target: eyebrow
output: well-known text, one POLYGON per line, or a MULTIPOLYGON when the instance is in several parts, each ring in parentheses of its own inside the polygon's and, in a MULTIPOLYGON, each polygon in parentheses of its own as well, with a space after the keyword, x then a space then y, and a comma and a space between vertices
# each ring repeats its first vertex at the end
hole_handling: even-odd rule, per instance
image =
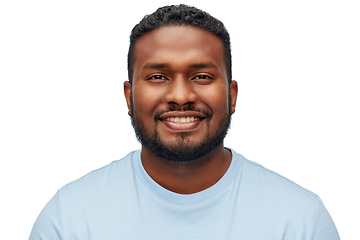
POLYGON ((162 63, 156 63, 154 64, 149 63, 145 64, 143 68, 146 69, 144 68, 157 69, 168 68, 169 66, 168 64, 162 63))
MULTIPOLYGON (((191 63, 190 68, 198 69, 207 68, 219 68, 212 62, 206 62, 204 63, 198 63, 192 64, 191 63)), ((146 63, 143 68, 145 69, 149 68, 150 69, 160 69, 169 68, 170 66, 169 64, 163 63, 146 63)))
POLYGON ((217 68, 217 66, 212 62, 207 62, 205 63, 199 63, 190 65, 191 68, 199 69, 204 68, 217 68))

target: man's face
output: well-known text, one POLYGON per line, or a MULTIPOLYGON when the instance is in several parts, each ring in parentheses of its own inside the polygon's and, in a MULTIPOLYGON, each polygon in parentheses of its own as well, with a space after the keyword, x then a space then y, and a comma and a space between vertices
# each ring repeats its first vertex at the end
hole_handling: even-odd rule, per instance
POLYGON ((222 144, 230 123, 230 117, 236 102, 237 89, 236 82, 232 82, 229 87, 226 72, 222 42, 218 37, 211 33, 189 26, 168 26, 153 31, 143 36, 136 44, 134 52, 133 77, 133 84, 125 83, 125 94, 132 119, 132 122, 138 138, 144 147, 154 155, 169 161, 184 162, 192 161, 203 157, 222 144))

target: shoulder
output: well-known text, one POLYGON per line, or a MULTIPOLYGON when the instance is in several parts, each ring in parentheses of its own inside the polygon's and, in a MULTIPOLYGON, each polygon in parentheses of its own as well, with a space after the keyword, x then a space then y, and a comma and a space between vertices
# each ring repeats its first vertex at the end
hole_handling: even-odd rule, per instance
POLYGON ((294 234, 296 229, 307 233, 306 236, 318 236, 314 239, 339 239, 336 228, 330 216, 320 198, 314 193, 302 187, 290 180, 277 173, 266 168, 257 163, 246 159, 241 155, 233 152, 234 158, 241 162, 240 170, 234 183, 242 194, 240 200, 241 204, 246 207, 246 212, 250 218, 256 218, 257 215, 259 221, 267 222, 267 225, 276 227, 281 226, 286 226, 287 234, 294 234))
POLYGON ((69 183, 62 187, 59 191, 60 196, 80 196, 83 194, 92 194, 96 192, 102 191, 109 190, 115 187, 119 187, 118 184, 123 182, 127 180, 133 173, 133 160, 139 152, 137 151, 133 151, 123 158, 119 160, 114 161, 107 165, 103 167, 90 172, 80 178, 69 183))
MULTIPOLYGON (((87 223, 91 220, 96 220, 99 216, 110 215, 118 205, 113 199, 123 200, 131 191, 131 184, 133 173, 133 160, 137 157, 138 151, 130 153, 122 159, 113 162, 108 165, 93 171, 78 179, 63 186, 47 204, 41 212, 34 225, 30 239, 65 239, 70 234, 80 233, 84 236, 88 236, 88 228, 87 223)), ((124 206, 128 206, 128 202, 125 202, 124 206)))
POLYGON ((233 151, 236 158, 241 159, 242 164, 241 167, 241 173, 246 180, 247 181, 251 181, 251 185, 257 185, 257 187, 261 187, 262 190, 266 190, 263 188, 267 188, 270 190, 275 191, 275 193, 285 193, 283 192, 304 195, 304 197, 308 197, 312 199, 316 199, 317 195, 285 177, 276 172, 269 169, 257 163, 252 161, 245 158, 241 155, 233 151))
POLYGON ((265 205, 272 207, 276 206, 278 211, 282 211, 281 209, 288 211, 296 210, 301 216, 301 212, 309 214, 315 213, 318 201, 318 196, 314 193, 304 188, 285 177, 273 171, 268 169, 257 163, 249 160, 245 158, 241 155, 234 152, 234 157, 241 161, 240 173, 238 175, 238 185, 244 190, 251 200, 256 201, 265 205))

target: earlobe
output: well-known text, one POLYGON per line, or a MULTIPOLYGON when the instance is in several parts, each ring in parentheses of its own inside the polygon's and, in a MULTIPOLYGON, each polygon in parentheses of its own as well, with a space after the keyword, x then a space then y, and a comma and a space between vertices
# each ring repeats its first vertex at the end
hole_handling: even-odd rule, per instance
POLYGON ((128 115, 131 116, 131 110, 130 112, 131 106, 131 87, 132 87, 130 82, 129 81, 125 81, 124 84, 124 95, 127 103, 128 111, 128 115))
POLYGON ((230 87, 231 100, 232 110, 232 115, 235 111, 236 103, 237 100, 238 88, 237 82, 233 80, 232 82, 231 80, 230 87))

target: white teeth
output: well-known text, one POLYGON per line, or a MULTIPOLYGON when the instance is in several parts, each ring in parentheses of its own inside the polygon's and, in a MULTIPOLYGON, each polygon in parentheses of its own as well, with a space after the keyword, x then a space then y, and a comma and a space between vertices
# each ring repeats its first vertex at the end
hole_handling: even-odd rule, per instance
POLYGON ((182 123, 193 122, 191 121, 199 120, 199 118, 198 117, 190 116, 192 117, 189 116, 185 117, 170 117, 165 119, 172 122, 182 123))

